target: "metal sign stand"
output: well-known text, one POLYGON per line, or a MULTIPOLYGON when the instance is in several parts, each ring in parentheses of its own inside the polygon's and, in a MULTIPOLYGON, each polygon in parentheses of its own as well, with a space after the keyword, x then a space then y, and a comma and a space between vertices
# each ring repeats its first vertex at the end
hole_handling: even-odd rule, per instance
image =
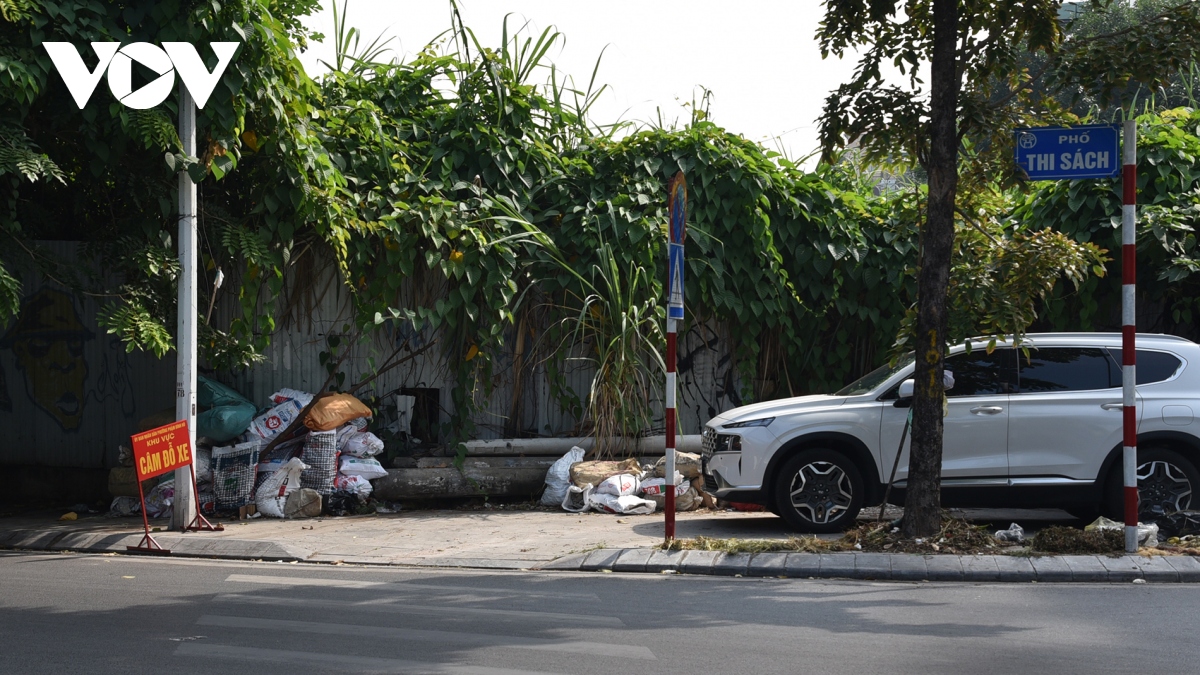
POLYGON ((675 455, 677 428, 676 401, 676 355, 677 321, 684 319, 684 242, 686 234, 686 180, 681 170, 671 180, 668 187, 669 202, 667 302, 667 335, 665 409, 665 474, 667 486, 665 493, 665 539, 669 544, 675 537, 675 520, 676 484, 675 455))
POLYGON ((148 522, 148 517, 146 513, 145 498, 142 486, 142 480, 138 480, 139 495, 144 525, 144 536, 139 542, 137 546, 126 546, 127 552, 133 552, 157 555, 170 555, 171 551, 162 547, 152 536, 150 530, 148 522))
POLYGON ((223 525, 211 523, 201 512, 198 496, 199 496, 195 468, 194 460, 190 465, 191 483, 193 490, 192 494, 195 496, 195 516, 188 525, 183 528, 183 531, 225 531, 223 525))

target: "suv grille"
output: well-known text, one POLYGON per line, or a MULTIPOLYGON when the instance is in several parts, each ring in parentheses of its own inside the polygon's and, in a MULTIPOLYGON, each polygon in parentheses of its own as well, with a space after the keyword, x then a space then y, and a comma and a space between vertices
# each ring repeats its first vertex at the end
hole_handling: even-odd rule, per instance
POLYGON ((716 451, 717 435, 714 429, 706 426, 702 435, 702 450, 701 455, 702 459, 706 460, 712 457, 713 453, 716 451))

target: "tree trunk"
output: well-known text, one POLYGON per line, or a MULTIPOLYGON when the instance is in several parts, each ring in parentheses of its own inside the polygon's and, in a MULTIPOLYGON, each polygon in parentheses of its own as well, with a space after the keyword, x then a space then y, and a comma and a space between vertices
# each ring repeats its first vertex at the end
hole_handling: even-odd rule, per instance
POLYGON ((933 0, 934 40, 931 67, 929 182, 928 214, 921 233, 922 257, 918 280, 918 312, 915 343, 916 360, 910 469, 907 482, 903 534, 909 538, 935 535, 941 528, 940 482, 943 432, 943 370, 948 311, 946 305, 948 282, 954 238, 954 208, 957 184, 957 100, 960 83, 957 68, 958 16, 957 0, 933 0))

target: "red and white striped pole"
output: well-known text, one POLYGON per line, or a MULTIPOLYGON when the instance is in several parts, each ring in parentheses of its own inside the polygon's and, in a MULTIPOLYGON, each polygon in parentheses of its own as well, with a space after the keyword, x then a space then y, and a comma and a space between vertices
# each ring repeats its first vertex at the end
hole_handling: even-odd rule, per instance
POLYGON ((686 178, 681 170, 670 180, 668 188, 669 202, 667 305, 667 336, 665 406, 665 540, 670 543, 675 537, 675 509, 676 493, 675 473, 676 423, 676 349, 677 323, 684 318, 684 244, 686 233, 686 178))
POLYGON ((676 498, 674 482, 675 470, 676 426, 676 355, 677 319, 667 318, 666 388, 665 395, 666 400, 665 419, 665 474, 667 481, 665 496, 665 539, 669 542, 675 538, 675 502, 676 498))
POLYGON ((1124 121, 1123 138, 1123 153, 1122 268, 1122 372, 1123 394, 1123 467, 1125 538, 1125 551, 1131 553, 1137 551, 1138 502, 1137 469, 1136 358, 1135 342, 1136 336, 1135 294, 1136 286, 1136 257, 1135 234, 1137 191, 1137 133, 1136 120, 1131 118, 1124 121))

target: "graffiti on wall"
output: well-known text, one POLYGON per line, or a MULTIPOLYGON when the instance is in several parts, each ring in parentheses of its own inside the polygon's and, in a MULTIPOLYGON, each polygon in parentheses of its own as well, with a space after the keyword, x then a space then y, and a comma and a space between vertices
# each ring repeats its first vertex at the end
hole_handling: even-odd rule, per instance
MULTIPOLYGON (((87 399, 84 388, 90 368, 84 353, 84 344, 95 336, 83 325, 72 297, 63 291, 44 287, 27 299, 22 305, 17 321, 0 340, 0 348, 12 349, 18 370, 23 374, 26 393, 39 409, 51 416, 64 431, 75 431, 79 429, 87 399)), ((1 398, 11 407, 12 400, 0 375, 1 398)))
POLYGON ((93 360, 97 363, 96 375, 88 386, 87 400, 95 402, 106 409, 106 414, 111 415, 119 409, 121 415, 126 419, 134 418, 136 410, 131 371, 130 355, 118 336, 105 336, 107 344, 99 351, 99 358, 93 360), (114 401, 118 408, 113 408, 114 401))
POLYGON ((680 335, 678 360, 680 409, 685 433, 700 433, 705 423, 718 414, 743 404, 739 394, 739 381, 730 343, 727 339, 722 339, 712 325, 704 322, 693 322, 685 334, 680 335), (684 409, 695 416, 683 414, 684 409))

